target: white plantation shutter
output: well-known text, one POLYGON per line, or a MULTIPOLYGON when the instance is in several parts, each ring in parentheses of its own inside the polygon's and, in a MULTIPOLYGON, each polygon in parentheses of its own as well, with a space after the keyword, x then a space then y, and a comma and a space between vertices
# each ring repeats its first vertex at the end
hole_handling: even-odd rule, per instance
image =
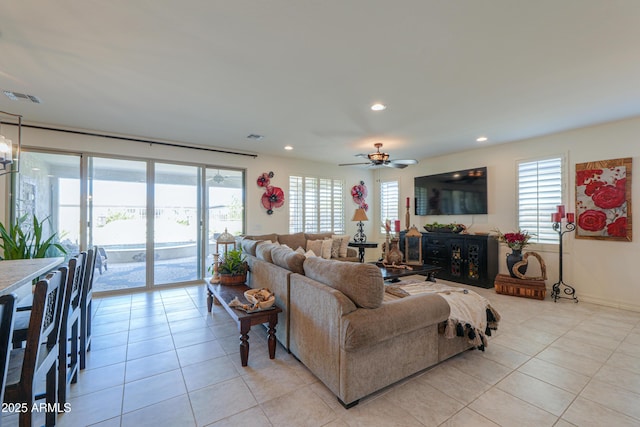
POLYGON ((384 233, 384 223, 388 218, 392 223, 392 231, 393 229, 393 221, 399 218, 399 182, 396 180, 392 181, 382 181, 380 185, 380 224, 382 232, 384 233))
POLYGON ((558 234, 551 229, 551 214, 557 210, 557 205, 562 204, 562 164, 564 160, 560 157, 535 161, 518 162, 518 224, 521 229, 535 235, 529 242, 537 243, 558 244, 558 234))
POLYGON ((317 232, 319 223, 318 214, 319 210, 318 201, 318 182, 317 178, 305 177, 304 180, 305 185, 304 188, 304 232, 317 232))
POLYGON ((309 177, 289 176, 290 186, 289 192, 290 208, 289 233, 304 232, 316 233, 321 232, 332 232, 338 234, 345 233, 344 218, 343 193, 344 185, 342 181, 337 179, 309 177))
POLYGON ((298 176, 289 176, 289 208, 290 212, 289 217, 289 233, 296 233, 304 231, 304 218, 303 211, 304 207, 303 198, 303 178, 298 176))

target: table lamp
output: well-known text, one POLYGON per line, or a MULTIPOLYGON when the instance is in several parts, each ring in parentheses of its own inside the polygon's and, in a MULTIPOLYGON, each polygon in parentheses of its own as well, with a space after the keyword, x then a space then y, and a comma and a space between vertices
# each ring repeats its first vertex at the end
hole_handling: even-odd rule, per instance
POLYGON ((369 221, 363 208, 357 208, 351 221, 358 221, 357 228, 358 226, 358 230, 354 237, 354 242, 358 243, 362 243, 366 242, 366 235, 364 234, 363 227, 364 226, 363 221, 369 221))

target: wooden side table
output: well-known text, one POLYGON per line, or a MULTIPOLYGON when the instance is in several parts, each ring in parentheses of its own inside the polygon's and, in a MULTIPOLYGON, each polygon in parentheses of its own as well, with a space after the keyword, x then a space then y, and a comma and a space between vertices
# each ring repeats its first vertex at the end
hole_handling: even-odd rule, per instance
POLYGON ((378 243, 359 242, 349 242, 347 246, 352 247, 358 248, 359 261, 362 263, 364 262, 365 249, 368 248, 376 248, 378 247, 378 243))
POLYGON ((282 312, 282 309, 274 305, 272 309, 250 313, 229 306, 229 302, 236 297, 241 301, 245 301, 244 292, 250 289, 247 285, 227 285, 213 284, 207 283, 207 289, 208 293, 207 298, 207 304, 208 312, 211 312, 213 302, 222 306, 237 324, 240 332, 240 351, 241 363, 243 367, 247 366, 249 353, 249 332, 252 325, 260 325, 264 323, 268 323, 268 349, 270 359, 274 359, 276 347, 275 329, 277 322, 277 317, 278 313, 282 312))

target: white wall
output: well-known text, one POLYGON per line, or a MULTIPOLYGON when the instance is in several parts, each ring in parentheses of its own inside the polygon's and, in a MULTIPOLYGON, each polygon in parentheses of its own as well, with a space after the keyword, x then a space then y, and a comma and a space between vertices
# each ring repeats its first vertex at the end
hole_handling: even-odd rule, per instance
MULTIPOLYGON (((419 227, 434 221, 442 223, 459 222, 469 226, 471 231, 489 231, 498 227, 503 233, 517 228, 516 202, 516 161, 550 155, 563 154, 567 157, 567 185, 563 202, 570 211, 575 211, 575 163, 629 157, 633 158, 636 177, 640 171, 640 145, 637 140, 640 133, 640 117, 527 140, 491 146, 435 158, 422 159, 418 165, 409 167, 401 171, 386 169, 380 170, 380 177, 397 176, 401 178, 401 202, 408 196, 413 197, 413 177, 468 168, 488 166, 489 215, 412 217, 412 222, 419 227)), ((606 241, 575 239, 573 232, 565 234, 563 243, 564 249, 563 280, 576 288, 578 300, 640 311, 640 277, 636 276, 634 264, 640 261, 640 231, 636 230, 633 242, 606 241)), ((548 276, 547 289, 558 280, 558 248, 554 245, 535 245, 529 249, 541 254, 547 266, 548 276)), ((632 186, 632 201, 640 201, 640 184, 636 179, 632 186)), ((637 213, 632 211, 632 223, 639 224, 637 213)), ((506 274, 506 262, 500 262, 500 271, 506 274)), ((508 248, 501 247, 501 259, 505 258, 508 248)), ((561 303, 570 303, 568 299, 561 303)))
MULTIPOLYGON (((88 152, 113 154, 124 153, 129 157, 162 159, 213 165, 246 168, 248 185, 247 206, 247 233, 288 232, 287 204, 269 217, 260 204, 261 189, 254 182, 261 173, 271 171, 275 173, 273 183, 288 192, 288 176, 292 174, 334 176, 345 180, 347 190, 345 196, 347 233, 354 235, 356 225, 350 221, 355 205, 350 198, 350 188, 362 179, 369 189, 370 221, 365 224, 365 232, 371 241, 383 239, 378 233, 377 204, 377 183, 380 178, 396 177, 400 179, 400 217, 404 227, 404 202, 406 197, 413 197, 413 177, 487 165, 489 182, 489 215, 439 217, 411 217, 411 222, 419 227, 432 221, 465 223, 472 231, 489 231, 494 228, 509 231, 516 228, 516 160, 564 153, 568 167, 568 185, 564 202, 570 211, 574 210, 574 187, 575 163, 626 157, 634 158, 636 171, 640 170, 638 159, 640 148, 637 139, 640 134, 640 117, 512 143, 496 145, 440 157, 421 160, 419 164, 402 170, 383 168, 370 171, 358 168, 338 167, 333 164, 305 161, 284 157, 259 156, 256 160, 251 158, 114 140, 29 129, 23 131, 24 145, 88 152)), ((571 233, 564 236, 564 281, 574 286, 579 300, 640 311, 640 279, 636 278, 634 267, 640 253, 640 231, 636 231, 634 242, 617 242, 577 239, 571 233)), ((548 268, 548 288, 558 279, 558 248, 553 245, 531 247, 542 255, 548 268)), ((5 177, 0 177, 0 214, 5 220, 7 195, 5 177)), ((640 184, 633 183, 632 200, 640 201, 640 184)), ((379 254, 379 250, 368 249, 366 258, 373 261, 379 254)), ((640 224, 637 214, 632 211, 633 223, 640 224)), ((501 262, 501 272, 506 272, 506 263, 501 262)), ((507 250, 504 246, 501 250, 502 257, 506 256, 507 250)), ((567 299, 558 303, 573 304, 567 299)))

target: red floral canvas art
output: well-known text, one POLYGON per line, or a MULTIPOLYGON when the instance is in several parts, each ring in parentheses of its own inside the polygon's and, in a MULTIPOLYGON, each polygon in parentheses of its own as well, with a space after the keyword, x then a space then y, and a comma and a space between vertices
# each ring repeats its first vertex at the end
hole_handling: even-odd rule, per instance
POLYGON ((631 241, 631 172, 632 158, 619 159, 585 163, 576 165, 576 197, 577 231, 576 238, 586 238, 631 241))

